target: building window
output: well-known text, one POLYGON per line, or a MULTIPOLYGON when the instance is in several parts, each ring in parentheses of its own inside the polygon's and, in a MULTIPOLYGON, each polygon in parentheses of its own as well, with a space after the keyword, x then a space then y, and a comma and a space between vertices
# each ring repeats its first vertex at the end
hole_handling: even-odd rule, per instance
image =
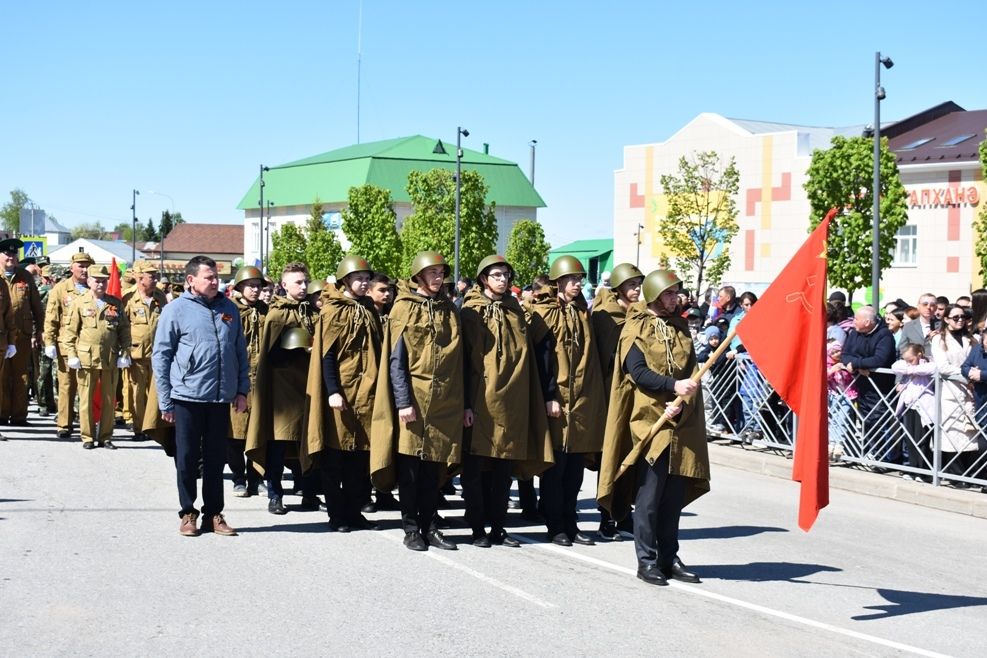
POLYGON ((895 237, 896 242, 895 247, 893 266, 898 267, 912 267, 917 266, 917 226, 913 225, 905 225, 899 229, 895 237))

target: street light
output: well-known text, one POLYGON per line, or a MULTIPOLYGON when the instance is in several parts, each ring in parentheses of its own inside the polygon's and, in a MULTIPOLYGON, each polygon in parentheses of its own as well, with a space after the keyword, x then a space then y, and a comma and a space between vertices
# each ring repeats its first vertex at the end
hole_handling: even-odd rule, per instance
MULTIPOLYGON (((164 248, 165 234, 162 232, 159 242, 159 259, 160 263, 159 268, 162 277, 164 274, 164 248)), ((175 206, 174 199, 169 195, 151 190, 147 190, 145 193, 164 197, 169 199, 171 206, 171 212, 172 220, 174 220, 175 210, 175 206)))
POLYGON ((460 266, 460 218, 461 196, 461 161, 463 154, 461 146, 461 137, 469 137, 469 130, 457 126, 456 176, 455 213, 454 274, 454 285, 459 282, 460 266))
POLYGON ((872 304, 875 309, 879 308, 880 258, 879 228, 880 222, 880 103, 887 95, 880 82, 881 66, 890 69, 894 64, 890 57, 882 57, 879 51, 875 53, 875 73, 873 141, 873 219, 872 234, 872 304))
POLYGON ((530 173, 529 177, 531 185, 534 186, 535 180, 535 160, 537 140, 532 139, 529 143, 530 147, 530 173))
POLYGON ((641 232, 645 226, 639 223, 637 226, 636 235, 637 254, 636 257, 635 266, 639 267, 640 252, 641 240, 641 232))
MULTIPOLYGON (((267 200, 267 215, 262 232, 264 248, 268 252, 270 248, 270 235, 269 235, 271 215, 271 210, 275 202, 272 200, 267 200)), ((262 269, 264 264, 262 260, 262 269)))
POLYGON ((136 212, 136 196, 140 194, 139 190, 133 189, 131 211, 132 209, 132 257, 131 266, 136 260, 137 223, 136 212))
POLYGON ((264 229, 263 225, 264 205, 264 189, 265 185, 264 176, 264 172, 269 171, 269 167, 265 166, 262 164, 258 166, 260 171, 259 186, 259 191, 260 197, 258 205, 259 205, 260 212, 258 220, 259 226, 259 237, 261 242, 259 253, 262 268, 264 263, 264 229))

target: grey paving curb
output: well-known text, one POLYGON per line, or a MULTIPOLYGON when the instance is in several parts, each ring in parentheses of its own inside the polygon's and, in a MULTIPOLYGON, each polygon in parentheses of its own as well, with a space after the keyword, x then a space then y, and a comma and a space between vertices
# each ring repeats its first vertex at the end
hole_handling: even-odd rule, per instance
MULTIPOLYGON (((830 467, 830 488, 845 490, 975 517, 987 519, 987 495, 976 491, 964 491, 905 480, 893 475, 885 475, 842 467, 830 467)), ((792 461, 781 455, 765 450, 743 449, 736 445, 708 444, 711 464, 787 479, 791 478, 792 461)))

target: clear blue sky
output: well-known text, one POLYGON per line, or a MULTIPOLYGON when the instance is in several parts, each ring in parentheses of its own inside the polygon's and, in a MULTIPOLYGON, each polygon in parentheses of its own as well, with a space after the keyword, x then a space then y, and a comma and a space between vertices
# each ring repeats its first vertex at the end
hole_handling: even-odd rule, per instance
MULTIPOLYGON (((463 145, 479 150, 487 141, 493 155, 513 160, 528 172, 529 141, 537 138, 536 186, 549 206, 538 214, 552 243, 611 235, 613 170, 621 166, 622 146, 664 140, 700 112, 809 125, 852 125, 871 121, 874 51, 890 54, 897 66, 881 75, 888 95, 881 108, 885 119, 899 119, 949 99, 969 109, 987 109, 980 2, 812 3, 532 2, 363 1, 361 142, 421 133, 454 142, 457 124, 472 132, 463 145)), ((5 91, 0 126, 0 195, 18 186, 66 225, 98 220, 108 227, 130 219, 131 188, 141 189, 137 214, 142 221, 171 207, 167 194, 188 221, 237 222, 243 217, 235 207, 257 174, 258 164, 278 164, 356 143, 356 64, 359 0, 308 2, 9 2, 0 3, 0 64, 5 91)))

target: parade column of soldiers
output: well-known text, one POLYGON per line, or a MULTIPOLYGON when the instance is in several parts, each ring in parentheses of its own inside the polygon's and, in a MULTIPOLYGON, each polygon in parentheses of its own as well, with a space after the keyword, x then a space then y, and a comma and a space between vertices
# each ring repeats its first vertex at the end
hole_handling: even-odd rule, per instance
POLYGON ((0 425, 22 426, 27 424, 28 407, 29 377, 35 347, 41 344, 44 321, 44 313, 39 292, 33 276, 23 268, 18 266, 17 255, 24 243, 16 238, 0 241, 0 257, 4 270, 5 297, 9 302, 11 315, 7 324, 8 331, 13 330, 13 340, 9 341, 0 370, 0 425))

